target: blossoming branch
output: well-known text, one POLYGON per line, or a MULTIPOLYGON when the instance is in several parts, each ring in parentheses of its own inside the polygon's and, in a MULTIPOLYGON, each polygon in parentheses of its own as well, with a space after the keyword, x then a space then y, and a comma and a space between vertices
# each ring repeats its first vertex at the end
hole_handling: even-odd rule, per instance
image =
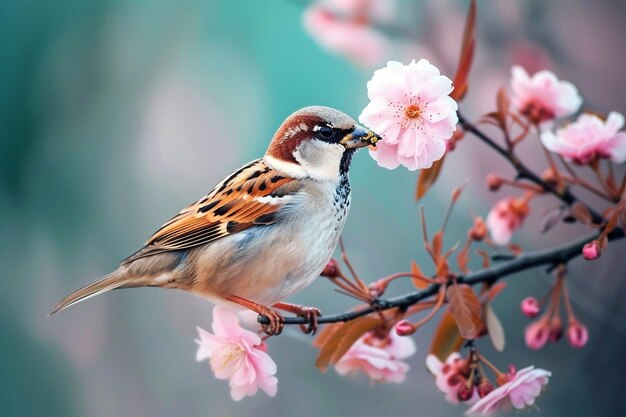
MULTIPOLYGON (((582 110, 583 100, 576 86, 545 69, 532 75, 518 65, 511 69, 510 88, 501 88, 496 97, 494 109, 474 123, 463 116, 459 105, 469 90, 468 77, 475 50, 476 2, 472 1, 468 12, 457 71, 450 79, 426 59, 413 60, 407 64, 391 61, 376 71, 367 85, 369 101, 358 119, 383 138, 370 154, 382 168, 419 170, 416 198, 421 199, 435 184, 439 174, 446 167, 445 156, 463 146, 463 141, 478 140, 511 164, 516 173, 512 178, 493 172, 485 180, 488 191, 502 193, 501 198, 485 216, 476 216, 459 244, 448 246, 445 241, 459 241, 459 236, 449 236, 446 226, 463 189, 453 189, 449 209, 441 219, 442 226, 433 233, 427 229, 423 211, 421 220, 424 249, 433 261, 429 266, 407 261, 407 271, 393 273, 368 284, 360 278, 341 244, 342 265, 333 259, 321 274, 341 293, 359 302, 348 312, 318 317, 317 323, 324 325, 312 344, 320 350, 316 365, 322 372, 332 367, 341 375, 360 373, 374 381, 401 383, 410 369, 405 360, 417 352, 412 336, 428 321, 439 320, 425 363, 448 402, 467 404, 467 414, 488 414, 495 411, 532 406, 552 377, 550 371, 529 366, 501 371, 481 352, 481 344, 490 342, 501 353, 506 347, 505 329, 491 304, 506 289, 503 279, 522 271, 543 266, 555 277, 546 294, 520 296, 520 312, 531 320, 525 331, 525 344, 534 351, 565 336, 572 348, 583 348, 592 335, 575 313, 568 290, 568 263, 579 256, 589 261, 597 260, 612 242, 626 237, 626 176, 618 179, 616 166, 626 161, 626 138, 623 115, 615 110, 606 115, 582 110), (545 234, 561 222, 582 224, 590 231, 574 241, 539 251, 527 251, 513 243, 517 232, 528 225, 527 217, 538 199, 552 198, 559 206, 546 214, 539 230, 545 234), (524 141, 544 155, 545 169, 541 172, 532 171, 516 150, 524 141), (416 290, 393 298, 384 298, 389 286, 408 278, 416 290), (497 138, 485 133, 484 124, 497 128, 497 138), (478 260, 483 268, 472 271, 469 266, 472 259, 478 260), (600 200, 580 199, 579 189, 600 200), (582 172, 592 173, 594 182, 582 172)), ((242 328, 236 315, 222 307, 214 308, 213 334, 200 329, 198 360, 208 359, 216 378, 229 380, 233 400, 256 394, 258 387, 272 397, 277 391, 277 366, 268 354, 267 339, 254 323, 249 330, 242 328)), ((390 1, 330 0, 311 3, 303 15, 307 31, 326 48, 363 65, 371 64, 390 44, 380 27, 390 20, 390 1)), ((307 318, 287 317, 284 324, 297 324, 307 331, 307 318)), ((258 323, 269 323, 268 317, 258 316, 258 323)))

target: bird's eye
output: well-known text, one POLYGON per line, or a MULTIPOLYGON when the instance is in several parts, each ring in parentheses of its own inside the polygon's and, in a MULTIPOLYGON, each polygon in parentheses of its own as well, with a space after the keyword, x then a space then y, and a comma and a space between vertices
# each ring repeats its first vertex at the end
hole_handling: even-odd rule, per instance
POLYGON ((318 131, 319 135, 323 137, 324 138, 332 138, 334 134, 334 131, 331 127, 327 126, 322 126, 318 131))

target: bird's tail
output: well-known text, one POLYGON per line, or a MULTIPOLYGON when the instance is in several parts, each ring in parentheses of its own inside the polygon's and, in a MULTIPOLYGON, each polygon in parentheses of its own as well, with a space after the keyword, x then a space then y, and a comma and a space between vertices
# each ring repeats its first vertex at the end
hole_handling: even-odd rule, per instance
POLYGON ((58 302, 53 309, 48 315, 54 314, 64 309, 81 301, 103 293, 113 289, 131 286, 131 280, 122 270, 117 270, 103 277, 96 281, 89 284, 70 294, 58 302))

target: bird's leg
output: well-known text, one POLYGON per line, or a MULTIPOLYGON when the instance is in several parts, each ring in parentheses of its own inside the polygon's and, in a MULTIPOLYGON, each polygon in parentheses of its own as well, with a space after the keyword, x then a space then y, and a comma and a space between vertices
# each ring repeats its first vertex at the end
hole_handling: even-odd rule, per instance
POLYGON ((315 334, 318 326, 317 317, 321 316, 321 311, 317 308, 313 307, 309 307, 298 305, 281 302, 279 302, 272 305, 273 307, 296 314, 298 316, 305 318, 307 324, 300 324, 300 329, 306 334, 315 334))
POLYGON ((271 322, 268 324, 261 324, 262 331, 271 336, 279 335, 282 331, 284 327, 284 318, 280 313, 265 306, 243 298, 233 295, 226 299, 243 306, 255 312, 260 315, 264 316, 271 322))

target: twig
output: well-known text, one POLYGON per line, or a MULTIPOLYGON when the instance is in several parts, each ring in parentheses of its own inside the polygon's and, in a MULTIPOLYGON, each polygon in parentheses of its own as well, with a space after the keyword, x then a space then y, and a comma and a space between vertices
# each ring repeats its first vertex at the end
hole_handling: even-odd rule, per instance
MULTIPOLYGON (((554 265, 564 263, 581 255, 583 246, 599 236, 595 234, 571 243, 544 250, 525 253, 509 261, 459 277, 456 282, 474 285, 485 282, 495 282, 504 277, 518 272, 544 265, 554 265)), ((320 317, 317 323, 332 323, 349 321, 375 312, 396 308, 405 309, 438 293, 441 284, 433 284, 423 290, 410 293, 387 300, 379 299, 375 306, 370 306, 345 313, 320 317)), ((616 228, 608 236, 609 241, 618 240, 625 237, 624 230, 616 228)), ((301 317, 285 317, 285 324, 303 324, 307 321, 301 317)), ((269 324, 269 320, 263 316, 259 316, 257 322, 269 324)))
MULTIPOLYGON (((499 145, 479 129, 473 124, 465 119, 459 111, 458 115, 460 124, 466 132, 470 132, 480 139, 511 163, 516 170, 519 178, 525 178, 541 187, 544 191, 554 195, 569 206, 580 200, 567 189, 559 190, 549 183, 545 181, 527 167, 513 154, 509 152, 499 145)), ((605 222, 604 217, 588 206, 587 207, 595 224, 601 224, 605 222)))

